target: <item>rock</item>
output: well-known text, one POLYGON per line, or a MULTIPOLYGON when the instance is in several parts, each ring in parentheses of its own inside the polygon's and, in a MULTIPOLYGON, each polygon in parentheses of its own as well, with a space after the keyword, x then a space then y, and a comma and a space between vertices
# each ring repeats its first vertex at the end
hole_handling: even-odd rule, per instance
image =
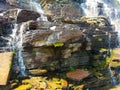
POLYGON ((120 67, 119 63, 120 61, 120 56, 119 51, 120 53, 120 48, 116 48, 111 51, 111 55, 110 60, 111 60, 109 64, 111 68, 112 67, 116 68, 120 67))
POLYGON ((11 52, 6 52, 4 53, 0 53, 0 58, 1 56, 0 60, 1 64, 0 65, 0 85, 6 85, 9 78, 11 66, 13 57, 13 54, 15 53, 11 52), (7 57, 6 58, 6 56, 7 56, 7 57))
POLYGON ((53 21, 58 20, 58 21, 62 19, 63 18, 64 18, 68 17, 72 19, 75 18, 80 18, 82 14, 82 10, 76 2, 76 4, 72 4, 71 3, 67 4, 49 4, 44 7, 44 10, 47 17, 48 15, 48 19, 53 21))
POLYGON ((75 81, 79 81, 83 80, 83 79, 88 77, 90 74, 89 72, 81 69, 76 69, 78 70, 72 71, 67 73, 66 76, 70 79, 75 81))
POLYGON ((22 9, 16 8, 13 9, 9 9, 1 12, 1 15, 9 19, 10 22, 11 19, 16 20, 18 12, 22 9))
POLYGON ((4 35, 4 36, 12 33, 12 32, 11 28, 12 29, 11 25, 12 27, 12 22, 15 20, 13 18, 9 18, 5 16, 0 16, 0 35, 4 35))
POLYGON ((82 17, 80 20, 85 23, 86 23, 90 26, 92 26, 96 25, 100 27, 107 26, 111 26, 110 22, 108 21, 106 17, 91 17, 93 18, 89 17, 82 17))
POLYGON ((82 10, 79 6, 79 4, 75 3, 76 4, 71 5, 73 4, 63 4, 62 6, 61 15, 64 17, 70 17, 72 19, 76 18, 80 18, 82 14, 82 10), (66 11, 67 11, 67 12, 66 13, 66 11))
POLYGON ((36 12, 27 10, 21 10, 18 15, 17 18, 17 23, 20 23, 25 22, 31 20, 37 20, 38 16, 39 18, 40 16, 41 15, 36 12), (26 17, 27 17, 27 18, 26 19, 26 17))
POLYGON ((41 69, 31 69, 33 70, 29 70, 30 74, 35 75, 39 75, 43 74, 47 72, 47 70, 41 69))
POLYGON ((0 24, 4 25, 7 24, 11 23, 13 19, 11 18, 6 17, 2 16, 0 16, 0 24))
POLYGON ((120 48, 117 48, 113 49, 113 55, 114 53, 113 60, 117 60, 120 61, 120 55, 119 51, 120 53, 120 48))
POLYGON ((11 5, 15 5, 16 1, 17 0, 7 0, 5 1, 11 5))
POLYGON ((72 42, 70 43, 75 42, 81 40, 82 40, 82 32, 79 30, 69 30, 71 31, 67 30, 57 31, 53 32, 55 31, 45 30, 41 30, 39 34, 38 32, 34 37, 33 35, 33 40, 31 41, 31 45, 35 47, 44 46, 50 46, 58 42, 67 43, 69 43, 72 42), (43 37, 44 36, 46 37, 43 37))
MULTIPOLYGON (((109 89, 111 85, 111 84, 109 79, 104 79, 106 80, 96 80, 95 82, 91 82, 91 84, 89 81, 88 85, 85 86, 88 87, 90 89, 94 90, 100 88, 103 90, 109 90, 109 89)), ((92 81, 92 80, 91 79, 91 81, 92 81)))
POLYGON ((29 23, 29 28, 30 30, 41 29, 46 29, 47 30, 49 28, 50 24, 50 22, 40 21, 34 21, 29 23))
POLYGON ((48 67, 50 66, 53 61, 54 63, 54 60, 52 60, 55 56, 54 52, 54 48, 48 47, 41 47, 37 48, 33 48, 32 51, 27 52, 29 51, 25 52, 24 53, 24 59, 27 70, 28 69, 38 68, 39 66, 39 68, 48 67))

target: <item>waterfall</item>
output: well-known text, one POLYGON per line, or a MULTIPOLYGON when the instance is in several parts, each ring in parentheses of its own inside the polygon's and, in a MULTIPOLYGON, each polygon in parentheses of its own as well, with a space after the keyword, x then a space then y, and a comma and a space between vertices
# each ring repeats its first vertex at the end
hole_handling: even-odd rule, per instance
POLYGON ((16 48, 16 53, 18 61, 18 62, 20 69, 20 74, 23 76, 25 76, 25 68, 26 70, 24 63, 22 52, 23 48, 22 46, 23 42, 23 31, 27 30, 26 29, 26 22, 24 23, 22 23, 20 27, 20 29, 18 33, 18 35, 16 35, 16 46, 15 50, 16 48))
MULTIPOLYGON (((112 25, 114 25, 116 33, 117 31, 118 33, 118 40, 120 45, 120 27, 119 22, 120 24, 120 0, 86 0, 86 1, 85 3, 81 3, 81 6, 84 12, 84 15, 90 17, 105 16, 108 18, 112 25)), ((108 69, 110 73, 113 85, 117 86, 116 85, 117 82, 114 76, 111 72, 111 68, 109 66, 108 69)), ((109 35, 108 38, 109 42, 108 43, 109 45, 108 46, 110 51, 111 47, 110 43, 111 41, 111 35, 109 35)), ((120 47, 120 46, 119 44, 118 47, 120 47)))
POLYGON ((37 4, 37 1, 33 0, 30 0, 31 10, 33 10, 34 12, 34 10, 40 14, 42 16, 37 19, 39 22, 39 20, 42 21, 48 21, 46 16, 44 16, 44 11, 43 11, 41 6, 38 2, 37 4))
MULTIPOLYGON (((18 25, 19 26, 20 25, 16 24, 16 19, 18 18, 15 18, 15 23, 13 23, 14 27, 12 31, 12 34, 10 35, 9 42, 10 42, 9 47, 11 47, 11 50, 15 52, 16 52, 15 59, 17 60, 20 70, 20 75, 25 76, 25 67, 22 54, 22 51, 23 47, 22 49, 23 37, 23 32, 26 28, 25 24, 26 25, 27 24, 23 23, 21 24, 19 29, 18 25)), ((22 9, 18 9, 17 14, 18 15, 21 10, 22 9)))
POLYGON ((39 0, 23 0, 25 1, 21 0, 17 0, 17 1, 22 8, 33 11, 37 12, 42 16, 37 19, 39 21, 48 21, 47 17, 44 15, 44 12, 39 2, 37 1, 39 0))
MULTIPOLYGON (((9 51, 12 51, 16 53, 15 56, 15 61, 17 61, 17 66, 19 66, 20 74, 20 76, 24 76, 26 75, 25 71, 26 73, 26 68, 24 64, 24 60, 22 52, 23 50, 23 35, 26 30, 27 28, 28 30, 28 25, 31 21, 24 22, 20 24, 15 23, 17 22, 17 18, 18 14, 23 10, 21 9, 17 9, 17 15, 15 11, 15 15, 13 15, 17 17, 15 17, 15 21, 12 23, 14 27, 13 26, 12 33, 7 37, 2 37, 6 40, 8 40, 8 43, 7 44, 9 48, 9 51)), ((28 4, 29 2, 28 7, 31 7, 30 10, 33 11, 37 12, 42 16, 38 18, 37 21, 48 21, 46 16, 44 16, 44 13, 42 9, 40 4, 33 0, 27 0, 28 4)), ((20 4, 20 5, 24 5, 23 2, 24 1, 18 0, 20 4)), ((0 16, 4 16, 4 14, 0 14, 0 16)), ((30 9, 25 8, 28 10, 30 9)))

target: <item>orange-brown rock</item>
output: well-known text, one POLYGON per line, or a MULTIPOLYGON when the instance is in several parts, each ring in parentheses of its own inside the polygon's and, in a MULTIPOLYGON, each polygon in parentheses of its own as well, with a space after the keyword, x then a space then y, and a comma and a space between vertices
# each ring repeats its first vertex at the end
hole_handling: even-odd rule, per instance
POLYGON ((66 75, 69 79, 77 81, 80 81, 89 76, 91 74, 89 72, 81 69, 76 69, 78 70, 72 71, 67 73, 66 75))

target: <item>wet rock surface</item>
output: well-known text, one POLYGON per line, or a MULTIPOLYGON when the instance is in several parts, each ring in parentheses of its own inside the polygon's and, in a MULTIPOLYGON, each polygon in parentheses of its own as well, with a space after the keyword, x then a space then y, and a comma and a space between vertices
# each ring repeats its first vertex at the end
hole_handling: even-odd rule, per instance
MULTIPOLYGON (((106 62, 106 58, 108 57, 109 49, 114 47, 118 44, 117 39, 117 32, 114 31, 114 27, 111 24, 106 17, 84 17, 81 9, 77 3, 57 3, 57 4, 53 2, 48 4, 49 5, 44 6, 45 14, 48 18, 48 21, 44 21, 40 19, 36 20, 40 17, 41 19, 43 13, 27 9, 26 5, 21 10, 21 8, 6 10, 0 13, 4 15, 0 19, 0 44, 1 52, 5 51, 4 50, 3 46, 7 47, 9 52, 11 50, 7 46, 10 41, 6 39, 6 37, 12 39, 10 35, 17 22, 18 27, 17 34, 20 32, 21 25, 24 24, 23 31, 22 36, 23 34, 23 49, 21 49, 23 54, 24 64, 25 64, 27 77, 29 79, 20 78, 18 74, 20 73, 20 66, 18 66, 17 61, 14 61, 12 71, 11 79, 10 84, 12 89, 18 90, 27 89, 33 89, 40 90, 38 89, 51 90, 57 88, 61 90, 65 88, 66 89, 71 90, 76 88, 79 90, 83 89, 97 90, 100 88, 107 90, 110 86, 112 82, 109 73, 107 69, 108 65, 108 62, 106 62), (42 78, 38 75, 42 75, 48 78, 42 78), (59 77, 56 79, 49 79, 54 77, 59 77), (73 79, 69 81, 67 77, 73 79), (72 85, 68 84, 72 81, 72 85), (104 51, 103 48, 107 48, 104 51), (21 86, 18 84, 21 83, 21 86), (63 80, 63 78, 67 80, 63 80), (32 77, 37 76, 39 77, 32 77), (77 79, 77 84, 76 82, 77 79)), ((9 0, 8 3, 13 5, 16 4, 16 0, 9 0)), ((28 3, 27 2, 22 3, 28 3)))

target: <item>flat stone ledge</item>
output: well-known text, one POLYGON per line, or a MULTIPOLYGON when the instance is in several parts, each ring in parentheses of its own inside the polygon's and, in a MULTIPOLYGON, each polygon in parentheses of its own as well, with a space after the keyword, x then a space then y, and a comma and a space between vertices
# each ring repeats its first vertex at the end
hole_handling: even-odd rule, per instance
POLYGON ((3 52, 5 53, 0 53, 0 85, 6 85, 8 80, 11 67, 13 56, 14 53, 12 52, 3 52))

